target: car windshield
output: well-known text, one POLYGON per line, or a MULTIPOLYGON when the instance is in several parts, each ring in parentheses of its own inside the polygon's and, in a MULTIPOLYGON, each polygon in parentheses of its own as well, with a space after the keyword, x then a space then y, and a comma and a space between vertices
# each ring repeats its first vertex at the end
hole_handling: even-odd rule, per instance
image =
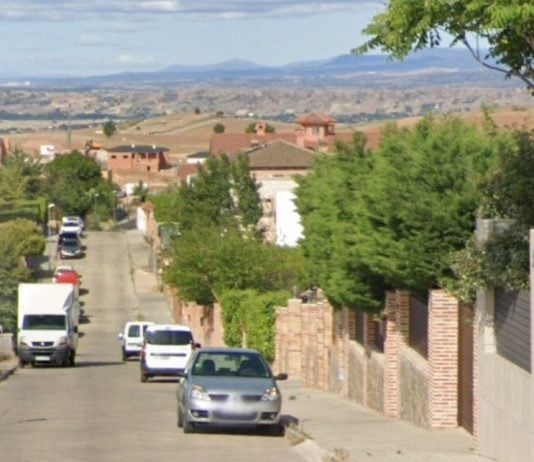
POLYGON ((271 376, 270 371, 265 361, 261 355, 256 353, 224 352, 204 352, 199 354, 192 365, 191 374, 195 376, 223 376, 238 377, 261 378, 267 378, 271 376))
POLYGON ((192 335, 190 331, 172 330, 157 330, 153 331, 146 331, 146 340, 148 344, 157 345, 187 345, 191 344, 193 340, 192 335))
POLYGON ((76 239, 67 239, 67 238, 63 240, 62 244, 65 246, 74 247, 78 245, 78 243, 76 239))
POLYGON ((66 322, 66 316, 62 315, 25 315, 23 319, 23 323, 22 328, 28 330, 61 330, 65 328, 66 322))

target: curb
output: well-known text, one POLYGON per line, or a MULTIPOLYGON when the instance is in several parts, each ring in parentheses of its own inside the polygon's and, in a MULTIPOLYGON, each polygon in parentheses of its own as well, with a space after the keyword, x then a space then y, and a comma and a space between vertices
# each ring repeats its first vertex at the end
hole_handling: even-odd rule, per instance
POLYGON ((3 361, 0 362, 0 382, 4 381, 5 380, 11 375, 15 372, 18 367, 18 358, 15 357, 10 359, 3 361))
POLYGON ((345 451, 337 450, 332 452, 324 448, 312 439, 314 438, 300 428, 292 425, 290 426, 286 426, 285 433, 285 438, 303 460, 307 462, 348 462, 350 458, 349 454, 345 451))

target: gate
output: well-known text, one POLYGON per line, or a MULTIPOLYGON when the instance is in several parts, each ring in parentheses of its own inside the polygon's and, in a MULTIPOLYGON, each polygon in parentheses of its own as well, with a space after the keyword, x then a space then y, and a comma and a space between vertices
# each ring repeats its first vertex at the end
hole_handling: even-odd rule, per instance
POLYGON ((460 309, 459 322, 459 358, 458 365, 459 369, 458 386, 458 424, 470 433, 473 433, 473 331, 473 322, 474 314, 472 308, 461 305, 460 309))

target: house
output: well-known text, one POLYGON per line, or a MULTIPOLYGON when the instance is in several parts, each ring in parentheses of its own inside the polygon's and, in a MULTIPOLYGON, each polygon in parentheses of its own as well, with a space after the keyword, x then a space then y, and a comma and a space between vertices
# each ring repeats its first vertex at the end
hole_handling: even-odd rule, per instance
MULTIPOLYGON (((254 148, 244 153, 248 156, 250 173, 255 179, 259 186, 259 193, 263 211, 263 216, 259 225, 265 229, 266 239, 279 245, 292 247, 297 245, 298 241, 302 236, 302 229, 299 216, 294 205, 294 192, 297 187, 295 176, 306 175, 312 165, 316 152, 279 139, 254 148)), ((235 154, 229 158, 235 158, 239 154, 235 154)))
POLYGON ((199 164, 204 163, 209 156, 209 152, 207 151, 201 151, 191 154, 186 157, 186 163, 189 164, 199 164))
POLYGON ((166 154, 170 149, 153 145, 138 145, 132 144, 130 145, 122 145, 109 149, 108 168, 113 171, 126 173, 130 172, 145 173, 156 173, 171 167, 166 154))
MULTIPOLYGON (((334 152, 336 141, 351 142, 354 134, 349 132, 341 133, 336 132, 336 120, 322 113, 312 112, 301 116, 296 120, 297 128, 292 132, 280 132, 271 133, 267 132, 267 123, 263 121, 257 122, 255 133, 223 133, 211 135, 209 152, 213 155, 225 154, 230 155, 249 150, 276 140, 283 140, 301 147, 316 151, 329 152, 334 152)), ((367 148, 373 149, 378 146, 379 132, 372 132, 367 135, 367 148)))

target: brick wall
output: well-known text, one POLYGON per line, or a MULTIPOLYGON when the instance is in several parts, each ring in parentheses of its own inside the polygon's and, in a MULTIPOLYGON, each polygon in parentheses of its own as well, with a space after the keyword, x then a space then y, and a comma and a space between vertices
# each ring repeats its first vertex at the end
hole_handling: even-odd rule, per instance
POLYGON ((336 311, 327 303, 307 304, 298 299, 289 300, 287 307, 277 309, 275 369, 300 378, 305 386, 331 392, 354 399, 358 403, 382 413, 390 418, 407 420, 424 427, 435 428, 450 428, 458 426, 458 302, 443 291, 433 291, 430 296, 429 311, 429 353, 428 361, 408 345, 409 336, 410 294, 404 290, 387 293, 385 307, 386 320, 385 324, 386 336, 383 353, 375 347, 375 323, 372 315, 355 316, 350 310, 336 311), (363 323, 363 343, 354 340, 358 321, 363 323))
MULTIPOLYGON (((421 426, 435 429, 458 427, 458 327, 459 303, 443 291, 431 291, 429 299, 429 356, 428 361, 408 345, 409 332, 410 294, 404 291, 387 293, 385 308, 386 318, 385 324, 386 336, 383 353, 374 346, 375 325, 373 316, 368 314, 357 318, 351 310, 336 311, 327 303, 304 303, 299 299, 289 299, 286 307, 277 308, 274 372, 287 372, 290 376, 300 378, 304 386, 323 390, 353 399, 360 404, 382 413, 389 418, 406 420, 421 426), (363 323, 363 343, 352 340, 357 321, 363 323)), ((175 293, 170 293, 175 320, 190 326, 199 342, 206 346, 224 344, 220 305, 205 307, 181 302, 175 293)))
POLYGON ((457 300, 449 296, 446 292, 436 290, 431 292, 429 307, 429 353, 428 357, 429 367, 429 384, 428 388, 429 414, 429 425, 434 428, 455 428, 458 424, 458 347, 459 304, 457 300))

